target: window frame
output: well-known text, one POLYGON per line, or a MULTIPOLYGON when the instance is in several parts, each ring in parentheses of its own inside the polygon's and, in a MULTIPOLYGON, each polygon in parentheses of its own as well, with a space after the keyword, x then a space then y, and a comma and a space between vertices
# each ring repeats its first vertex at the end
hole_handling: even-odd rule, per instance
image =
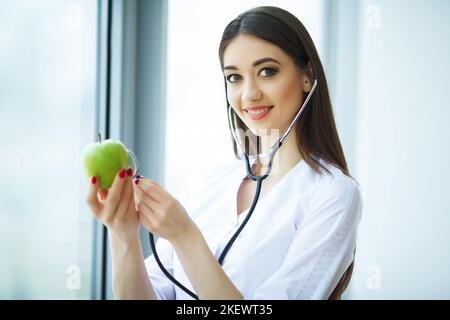
MULTIPOLYGON (((99 131, 105 139, 111 138, 120 139, 129 149, 133 150, 139 161, 139 173, 164 184, 164 152, 166 73, 167 21, 167 1, 161 0, 150 1, 140 0, 97 0, 98 6, 97 37, 97 88, 96 126, 95 138, 99 131)), ((95 219, 94 224, 92 271, 93 276, 91 298, 95 300, 106 300, 113 299, 111 274, 111 256, 106 227, 95 219)), ((141 227, 141 240, 144 256, 147 257, 151 252, 147 230, 141 227)))

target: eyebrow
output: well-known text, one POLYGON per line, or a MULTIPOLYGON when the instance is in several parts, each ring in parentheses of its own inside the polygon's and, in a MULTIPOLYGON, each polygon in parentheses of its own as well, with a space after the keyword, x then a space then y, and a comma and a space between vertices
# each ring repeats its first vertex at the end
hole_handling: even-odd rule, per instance
MULTIPOLYGON (((277 63, 281 65, 281 63, 274 59, 269 57, 265 57, 265 58, 260 59, 253 62, 252 66, 255 67, 263 63, 268 62, 273 62, 277 63)), ((225 70, 237 70, 239 69, 235 66, 233 66, 229 65, 231 66, 226 66, 222 69, 225 70)))

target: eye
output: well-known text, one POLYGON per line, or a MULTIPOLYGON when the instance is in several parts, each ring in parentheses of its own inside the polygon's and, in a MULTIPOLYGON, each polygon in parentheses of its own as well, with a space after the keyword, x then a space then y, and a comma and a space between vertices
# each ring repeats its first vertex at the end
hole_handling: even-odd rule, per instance
POLYGON ((231 78, 234 76, 239 76, 236 74, 230 74, 232 75, 228 75, 226 78, 228 82, 233 83, 236 81, 232 81, 231 78))
POLYGON ((260 73, 265 70, 268 70, 269 71, 269 75, 266 77, 270 77, 274 75, 278 72, 277 70, 269 67, 264 67, 266 68, 261 69, 260 73))
MULTIPOLYGON (((275 75, 275 74, 279 71, 275 69, 270 67, 265 67, 260 70, 260 74, 264 71, 269 71, 265 73, 269 75, 264 76, 264 78, 269 77, 271 77, 275 75)), ((235 74, 231 74, 226 77, 227 81, 231 83, 235 83, 237 81, 233 81, 231 80, 233 76, 235 76, 239 77, 239 75, 235 74)))

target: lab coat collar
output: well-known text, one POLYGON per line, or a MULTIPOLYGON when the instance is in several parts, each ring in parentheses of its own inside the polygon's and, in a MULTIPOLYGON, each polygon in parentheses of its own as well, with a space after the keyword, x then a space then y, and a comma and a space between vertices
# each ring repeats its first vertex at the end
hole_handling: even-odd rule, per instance
MULTIPOLYGON (((241 180, 245 179, 247 176, 246 161, 244 157, 241 158, 243 159, 238 160, 236 164, 238 167, 239 177, 240 175, 241 180)), ((304 159, 302 159, 290 170, 296 170, 298 167, 303 166, 308 166, 304 159)), ((317 156, 313 154, 310 154, 311 156, 312 157, 318 161, 320 161, 320 157, 317 156)), ((256 160, 250 162, 250 166, 251 168, 254 164, 255 165, 256 160)))

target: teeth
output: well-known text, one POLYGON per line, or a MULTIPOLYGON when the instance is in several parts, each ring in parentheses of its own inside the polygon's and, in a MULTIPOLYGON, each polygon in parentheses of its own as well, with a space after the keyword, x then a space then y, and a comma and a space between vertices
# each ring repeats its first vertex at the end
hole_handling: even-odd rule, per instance
POLYGON ((266 107, 266 108, 254 111, 249 111, 251 110, 247 111, 252 115, 257 115, 264 112, 268 111, 270 108, 271 107, 266 107))

